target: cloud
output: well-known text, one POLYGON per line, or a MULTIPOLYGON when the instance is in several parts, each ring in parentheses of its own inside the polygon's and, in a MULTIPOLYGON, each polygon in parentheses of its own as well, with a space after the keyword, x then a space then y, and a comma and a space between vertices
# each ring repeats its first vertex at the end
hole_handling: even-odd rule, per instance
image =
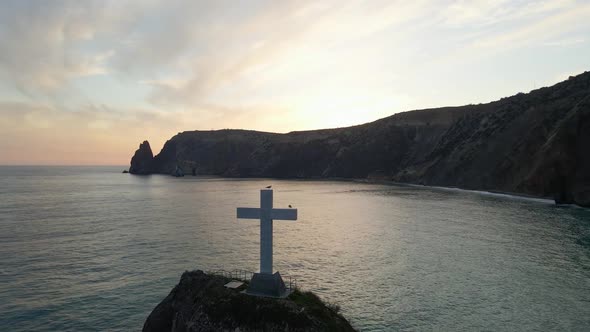
POLYGON ((575 8, 579 3, 574 0, 542 0, 524 1, 502 0, 460 0, 456 1, 450 1, 445 8, 442 8, 441 15, 443 23, 455 27, 465 26, 474 27, 482 27, 503 24, 521 23, 532 20, 561 11, 575 8))
POLYGON ((493 35, 475 42, 474 46, 480 48, 511 48, 534 44, 542 44, 546 41, 556 37, 560 37, 564 34, 578 29, 582 26, 587 24, 587 18, 590 17, 590 4, 582 5, 563 9, 553 14, 519 28, 493 35))
MULTIPOLYGON (((432 54, 425 58, 421 66, 423 71, 436 71, 440 68, 455 68, 460 71, 469 66, 488 66, 498 58, 516 52, 535 53, 535 57, 541 59, 534 48, 550 46, 564 47, 583 43, 583 39, 574 36, 584 35, 589 31, 590 27, 587 19, 590 15, 590 4, 583 1, 566 0, 516 1, 497 1, 477 0, 475 1, 451 1, 441 8, 440 13, 432 19, 433 26, 418 33, 417 38, 428 38, 427 33, 431 33, 429 49, 432 54)), ((561 60, 544 59, 556 65, 561 60)), ((520 57, 513 57, 510 61, 516 63, 520 57)), ((500 68, 505 68, 508 64, 500 65, 500 68)), ((548 81, 555 75, 548 75, 548 81)))
POLYGON ((88 104, 73 111, 64 110, 41 103, 27 102, 6 102, 0 102, 0 131, 4 137, 11 138, 0 140, 0 164, 98 164, 117 165, 126 164, 135 150, 138 143, 146 139, 150 141, 154 153, 158 153, 164 142, 178 132, 199 129, 203 130, 238 127, 247 122, 255 129, 274 127, 280 131, 285 118, 291 116, 289 110, 263 107, 254 109, 246 107, 237 109, 214 105, 206 105, 203 109, 177 112, 170 112, 140 109, 118 109, 103 105, 88 104), (204 114, 199 117, 194 114, 204 114))
POLYGON ((555 47, 568 47, 583 44, 587 42, 587 40, 583 37, 571 37, 573 38, 568 38, 555 40, 546 42, 543 43, 544 46, 555 47))
MULTIPOLYGON (((406 49, 421 40, 437 45, 438 40, 430 40, 443 29, 450 34, 451 47, 501 48, 508 44, 518 47, 523 41, 553 42, 542 36, 558 36, 587 15, 587 4, 571 0, 514 1, 502 0, 446 1, 434 3, 429 1, 373 1, 366 3, 351 1, 259 1, 244 3, 232 1, 97 1, 4 1, 0 13, 0 78, 15 85, 17 89, 32 97, 65 89, 77 77, 108 74, 114 77, 131 77, 134 81, 150 85, 153 90, 148 100, 156 105, 193 107, 206 102, 212 94, 239 84, 256 85, 257 77, 248 77, 262 68, 272 70, 298 58, 301 52, 322 56, 327 50, 340 48, 355 52, 355 43, 363 45, 384 31, 388 31, 386 42, 406 49)), ((372 43, 373 50, 387 46, 372 43)))
MULTIPOLYGON (((553 48, 586 47, 590 6, 587 2, 570 0, 510 1, 505 0, 443 1, 289 1, 138 1, 100 0, 12 1, 2 2, 0 13, 0 90, 0 130, 13 139, 3 141, 5 147, 22 139, 23 150, 35 148, 41 156, 43 148, 59 155, 54 146, 61 144, 76 144, 76 151, 91 159, 84 146, 108 155, 114 150, 125 161, 138 140, 149 138, 156 147, 178 131, 235 127, 262 130, 284 131, 355 124, 409 109, 485 98, 489 95, 459 95, 472 86, 472 77, 463 77, 470 85, 453 86, 462 82, 456 76, 476 75, 486 68, 504 68, 505 63, 494 62, 493 57, 536 47, 553 48)), ((545 75, 550 79, 582 64, 565 64, 531 51, 559 67, 545 75)), ((480 89, 504 93, 495 86, 484 87, 480 89)))
POLYGON ((66 111, 43 104, 28 102, 0 102, 0 130, 8 139, 0 140, 0 164, 122 164, 128 161, 140 139, 150 139, 155 147, 160 147, 181 126, 182 120, 167 116, 165 113, 139 109, 131 110, 113 109, 103 105, 89 105, 74 112, 66 111))
POLYGON ((86 1, 47 1, 9 0, 2 2, 0 14, 0 79, 11 83, 18 89, 30 97, 36 97, 53 93, 66 87, 74 78, 92 75, 103 75, 110 72, 108 63, 115 54, 112 42, 126 27, 140 11, 133 6, 121 2, 92 0, 86 1), (107 39, 105 44, 102 38, 107 39))
MULTIPOLYGON (((149 100, 159 106, 197 107, 209 102, 227 91, 234 91, 240 87, 260 86, 260 82, 268 79, 270 73, 274 73, 274 81, 287 81, 296 79, 285 74, 278 78, 276 68, 285 68, 294 63, 300 63, 299 70, 306 70, 305 66, 319 69, 323 66, 331 66, 342 59, 334 59, 332 55, 326 55, 326 50, 339 47, 350 47, 351 43, 371 36, 390 27, 401 24, 424 14, 425 2, 419 1, 408 4, 404 2, 375 2, 373 6, 365 6, 355 2, 327 1, 320 4, 313 2, 285 2, 271 5, 249 15, 245 15, 227 25, 203 28, 210 32, 199 36, 192 35, 195 45, 213 45, 200 51, 194 58, 186 57, 177 62, 176 76, 146 81, 154 87, 149 100), (300 64, 302 53, 314 56, 307 63, 300 64)), ((354 63, 342 64, 349 67, 354 63)))
MULTIPOLYGON (((155 59, 156 63, 168 66, 168 74, 148 80, 153 89, 148 100, 159 107, 169 107, 181 109, 202 109, 206 103, 236 103, 235 99, 228 100, 226 96, 242 96, 248 91, 250 100, 256 99, 259 91, 274 91, 273 86, 283 86, 287 89, 306 90, 322 81, 332 82, 331 76, 357 71, 363 71, 363 78, 350 77, 345 79, 357 80, 357 89, 361 90, 367 83, 382 87, 383 79, 362 83, 358 80, 382 75, 384 68, 378 68, 377 63, 391 49, 406 55, 411 63, 390 68, 392 76, 410 75, 425 64, 451 60, 457 63, 467 58, 471 60, 535 43, 542 44, 579 28, 587 16, 586 5, 571 1, 478 1, 450 1, 435 3, 425 1, 403 2, 374 1, 369 4, 350 1, 298 2, 287 2, 262 6, 234 18, 229 22, 218 23, 214 18, 217 12, 209 8, 201 12, 198 18, 191 17, 191 8, 187 8, 181 22, 208 22, 196 33, 179 23, 169 24, 182 42, 174 56, 166 56, 171 48, 165 47, 155 59), (194 50, 186 45, 198 45, 194 50), (387 34, 376 40, 385 30, 387 34), (383 45, 385 39, 389 45, 383 45)), ((163 35, 155 34, 158 41, 163 35)), ((157 42, 151 39, 146 45, 157 42)))

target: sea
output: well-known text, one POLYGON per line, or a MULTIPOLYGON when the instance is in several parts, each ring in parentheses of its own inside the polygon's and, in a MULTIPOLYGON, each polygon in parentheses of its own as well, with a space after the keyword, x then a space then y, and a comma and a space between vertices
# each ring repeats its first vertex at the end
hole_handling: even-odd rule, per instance
POLYGON ((590 331, 590 210, 574 206, 556 206, 552 201, 439 188, 340 181, 245 179, 206 177, 137 176, 121 173, 123 166, 84 167, 4 166, 0 168, 0 331, 140 331, 151 310, 169 293, 185 270, 257 270, 259 266, 259 221, 236 219, 236 207, 259 207, 259 190, 272 184, 275 206, 298 208, 298 221, 274 221, 274 268, 306 290, 311 290, 329 302, 340 306, 342 314, 360 331, 590 331))

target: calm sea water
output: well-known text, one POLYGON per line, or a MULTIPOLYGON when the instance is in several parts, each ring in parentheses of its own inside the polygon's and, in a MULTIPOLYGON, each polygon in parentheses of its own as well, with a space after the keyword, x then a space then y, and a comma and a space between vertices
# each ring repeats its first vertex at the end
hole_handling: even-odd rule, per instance
POLYGON ((253 220, 235 220, 236 206, 259 206, 259 189, 272 183, 275 193, 275 208, 290 204, 299 209, 299 221, 275 221, 275 269, 297 278, 298 284, 341 306, 343 314, 358 328, 365 331, 489 330, 494 331, 590 331, 590 210, 573 207, 557 207, 549 203, 466 192, 412 187, 324 181, 235 180, 214 178, 152 176, 142 177, 119 173, 124 167, 0 167, 0 331, 127 331, 140 330, 149 312, 168 294, 185 269, 258 269, 258 223, 253 220))

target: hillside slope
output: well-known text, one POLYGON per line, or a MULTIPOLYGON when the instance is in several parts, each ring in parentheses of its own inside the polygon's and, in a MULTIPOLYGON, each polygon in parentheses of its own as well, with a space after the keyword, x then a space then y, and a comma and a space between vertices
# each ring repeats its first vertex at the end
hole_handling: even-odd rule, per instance
MULTIPOLYGON (((374 178, 410 183, 518 193, 555 198, 559 202, 590 205, 590 74, 587 72, 555 85, 484 104, 403 112, 374 122, 352 127, 280 134, 240 130, 192 131, 180 133, 167 141, 160 153, 151 160, 141 162, 151 165, 153 173, 171 174, 178 165, 187 174, 203 174, 236 177, 317 178, 374 178)), ((131 163, 135 173, 142 173, 131 163)))

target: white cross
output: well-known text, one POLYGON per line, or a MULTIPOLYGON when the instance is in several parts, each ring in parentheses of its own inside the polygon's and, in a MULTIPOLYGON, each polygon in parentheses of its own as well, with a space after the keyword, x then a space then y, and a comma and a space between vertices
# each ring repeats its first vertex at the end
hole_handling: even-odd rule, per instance
POLYGON ((273 189, 263 189, 260 193, 260 208, 247 208, 237 207, 237 218, 248 219, 260 219, 260 273, 273 274, 273 220, 297 220, 297 209, 273 209, 273 189))

